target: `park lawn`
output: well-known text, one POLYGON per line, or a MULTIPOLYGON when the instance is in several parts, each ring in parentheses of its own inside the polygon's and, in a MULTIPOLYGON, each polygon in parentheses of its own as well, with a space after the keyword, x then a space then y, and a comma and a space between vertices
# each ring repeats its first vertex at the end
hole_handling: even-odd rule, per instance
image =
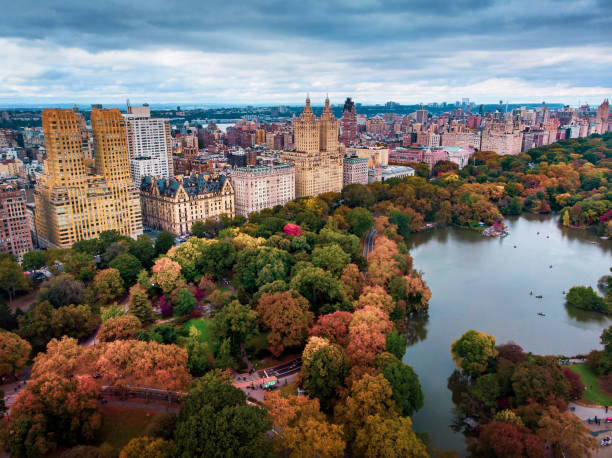
POLYGON ((612 406, 612 396, 604 392, 600 388, 599 381, 596 374, 592 370, 586 363, 581 363, 568 366, 571 370, 579 375, 582 382, 586 388, 584 391, 582 398, 585 401, 603 406, 612 406))
POLYGON ((133 438, 145 435, 148 426, 160 412, 149 409, 117 406, 110 406, 102 405, 97 407, 102 415, 102 424, 99 433, 99 444, 106 442, 119 451, 133 438))
POLYGON ((200 341, 208 343, 210 346, 213 343, 211 327, 213 321, 202 318, 192 319, 185 323, 184 328, 189 332, 190 327, 193 326, 200 332, 200 341))

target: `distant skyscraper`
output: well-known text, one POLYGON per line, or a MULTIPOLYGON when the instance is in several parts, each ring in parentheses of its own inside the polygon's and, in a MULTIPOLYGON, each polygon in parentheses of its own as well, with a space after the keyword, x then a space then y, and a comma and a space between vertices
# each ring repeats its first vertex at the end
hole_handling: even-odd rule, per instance
POLYGON ((428 113, 423 107, 423 105, 421 105, 419 110, 416 111, 416 122, 419 123, 424 123, 427 121, 428 113))
POLYGON ((357 114, 355 106, 351 98, 347 98, 344 105, 343 114, 340 122, 341 128, 341 135, 340 140, 343 144, 348 145, 356 141, 357 139, 357 114))
POLYGON ((127 132, 127 137, 129 152, 129 162, 131 177, 138 186, 144 176, 167 178, 172 175, 172 157, 171 128, 169 123, 164 119, 150 117, 150 109, 147 104, 140 107, 133 107, 128 105, 128 113, 124 115, 127 132))
POLYGON ((125 123, 118 109, 92 109, 91 119, 95 151, 95 172, 85 164, 88 148, 82 115, 75 110, 49 109, 43 111, 42 120, 47 156, 45 171, 37 182, 35 190, 36 211, 35 216, 36 230, 40 245, 48 247, 69 247, 76 241, 97 237, 103 230, 116 230, 123 235, 134 237, 142 233, 141 209, 138 194, 129 174, 129 162, 125 123))

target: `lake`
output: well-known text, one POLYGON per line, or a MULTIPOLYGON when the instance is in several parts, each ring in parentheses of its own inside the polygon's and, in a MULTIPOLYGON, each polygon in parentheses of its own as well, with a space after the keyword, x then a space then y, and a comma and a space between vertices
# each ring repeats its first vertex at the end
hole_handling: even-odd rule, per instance
POLYGON ((514 341, 526 351, 541 354, 577 355, 600 347, 599 337, 603 329, 612 324, 612 320, 600 314, 569 309, 565 305, 563 292, 575 285, 592 285, 595 289, 598 278, 609 272, 612 262, 612 241, 601 240, 590 232, 559 227, 557 217, 524 216, 506 221, 510 234, 503 239, 486 238, 475 232, 456 228, 444 228, 412 235, 409 241, 415 269, 420 270, 432 291, 428 319, 412 323, 411 335, 404 362, 412 366, 419 376, 425 396, 424 407, 413 416, 415 431, 428 433, 434 448, 453 449, 463 456, 466 452, 464 436, 449 427, 453 419, 451 393, 446 382, 455 368, 450 352, 450 344, 471 328, 494 335, 498 344, 514 341))

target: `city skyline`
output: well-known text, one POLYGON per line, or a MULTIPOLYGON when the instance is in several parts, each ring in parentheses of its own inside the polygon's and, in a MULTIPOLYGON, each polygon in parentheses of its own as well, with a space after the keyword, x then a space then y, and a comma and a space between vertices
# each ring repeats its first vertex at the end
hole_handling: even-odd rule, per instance
POLYGON ((289 5, 278 2, 237 5, 212 5, 184 1, 179 9, 162 2, 97 4, 41 2, 27 9, 10 3, 2 7, 11 21, 0 32, 0 48, 5 52, 4 65, 0 70, 0 105, 53 104, 63 102, 118 104, 128 99, 153 103, 252 105, 299 104, 307 91, 317 101, 328 93, 333 104, 340 104, 347 95, 366 105, 392 101, 407 104, 461 100, 464 96, 479 103, 533 103, 542 101, 575 105, 579 102, 594 104, 612 95, 612 86, 608 76, 612 67, 612 38, 608 31, 612 5, 600 0, 585 0, 561 6, 552 0, 522 7, 520 2, 495 2, 489 5, 473 1, 409 3, 367 1, 289 5))

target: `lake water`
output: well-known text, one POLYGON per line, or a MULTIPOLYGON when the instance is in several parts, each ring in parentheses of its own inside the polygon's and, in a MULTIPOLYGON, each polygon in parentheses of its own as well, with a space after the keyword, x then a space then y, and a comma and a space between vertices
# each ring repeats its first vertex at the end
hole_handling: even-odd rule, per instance
POLYGON ((424 406, 413 418, 415 431, 428 433, 434 447, 441 449, 453 449, 461 455, 466 455, 464 435, 453 431, 449 426, 453 420, 451 392, 446 385, 455 367, 450 354, 450 344, 471 328, 494 335, 498 344, 514 340, 527 353, 576 355, 600 347, 599 336, 612 322, 607 316, 566 308, 563 292, 575 285, 596 285, 598 278, 607 273, 612 265, 612 241, 604 241, 589 232, 559 227, 556 217, 527 216, 505 221, 511 234, 503 239, 488 239, 473 231, 452 228, 435 230, 411 236, 410 243, 415 268, 421 271, 432 292, 428 319, 413 323, 410 342, 404 360, 418 373, 425 396, 424 406), (539 316, 536 312, 543 312, 546 316, 539 316))

